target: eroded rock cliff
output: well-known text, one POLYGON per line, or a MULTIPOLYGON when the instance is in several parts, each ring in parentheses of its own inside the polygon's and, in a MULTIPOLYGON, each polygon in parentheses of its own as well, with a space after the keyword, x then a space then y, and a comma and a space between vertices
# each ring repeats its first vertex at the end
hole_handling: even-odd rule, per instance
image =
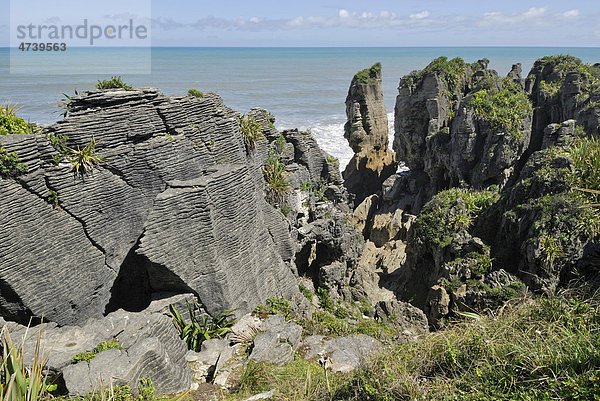
POLYGON ((397 165, 394 154, 388 147, 388 123, 381 81, 381 64, 377 63, 368 69, 358 72, 354 77, 351 83, 346 100, 346 113, 348 120, 344 128, 344 135, 355 154, 343 172, 344 184, 350 193, 355 194, 354 204, 358 205, 368 196, 379 191, 383 182, 396 171, 397 165))

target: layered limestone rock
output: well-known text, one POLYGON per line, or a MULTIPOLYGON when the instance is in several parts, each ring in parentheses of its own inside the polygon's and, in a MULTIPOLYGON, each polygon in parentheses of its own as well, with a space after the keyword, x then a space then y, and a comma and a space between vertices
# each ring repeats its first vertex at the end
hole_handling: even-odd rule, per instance
MULTIPOLYGON (((71 163, 41 135, 10 135, 0 138, 3 147, 18 154, 20 161, 28 166, 28 172, 15 178, 0 177, 0 238, 4 244, 0 253, 1 312, 4 317, 27 323, 29 316, 40 316, 63 325, 81 323, 115 309, 141 310, 148 306, 152 293, 167 291, 195 294, 209 314, 236 308, 242 314, 272 295, 290 297, 298 290, 290 265, 294 252, 289 226, 265 200, 262 161, 247 154, 238 122, 239 113, 225 106, 219 96, 209 94, 200 99, 181 96, 164 97, 153 89, 91 91, 74 98, 69 106, 69 116, 47 128, 45 133, 52 139, 67 138, 66 147, 81 150, 95 140, 95 155, 107 160, 88 171, 75 174, 71 163)), ((269 143, 265 136, 256 143, 256 153, 266 155, 269 143)), ((309 165, 304 169, 314 175, 317 169, 309 165)), ((313 157, 307 156, 308 162, 315 164, 313 157)), ((270 130, 265 120, 264 131, 270 130)))
MULTIPOLYGON (((366 237, 367 243, 360 262, 364 265, 376 266, 384 286, 425 311, 431 325, 438 326, 448 314, 456 310, 478 310, 493 308, 523 293, 526 284, 533 290, 552 291, 575 274, 594 274, 597 250, 594 243, 595 209, 581 206, 569 179, 577 169, 570 155, 578 155, 571 145, 598 133, 598 84, 600 70, 568 55, 538 59, 526 80, 521 77, 521 64, 515 64, 505 79, 487 68, 487 59, 470 65, 459 59, 436 59, 422 71, 413 72, 401 80, 395 111, 395 149, 397 157, 410 168, 408 173, 391 177, 384 183, 381 194, 369 197, 354 212, 353 221, 366 237)), ((593 144, 588 144, 587 152, 592 152, 593 144)))
POLYGON ((136 389, 141 379, 151 379, 157 392, 161 394, 180 392, 190 389, 191 383, 191 372, 186 362, 187 346, 180 338, 171 318, 167 314, 170 304, 176 305, 179 310, 184 310, 186 301, 191 302, 194 298, 193 294, 178 295, 166 294, 155 294, 154 300, 144 312, 133 313, 120 310, 112 313, 103 318, 93 318, 80 327, 72 326, 57 327, 56 323, 44 323, 33 329, 0 319, 0 323, 9 331, 16 344, 23 342, 24 362, 27 366, 33 361, 38 333, 41 332, 40 349, 41 355, 48 358, 45 366, 51 374, 51 382, 58 384, 60 393, 67 392, 72 395, 82 395, 111 385, 127 385, 136 389), (107 342, 113 343, 112 348, 95 353, 88 361, 75 358, 94 350, 99 344, 107 342))
POLYGON ((359 204, 368 196, 379 191, 383 182, 396 171, 397 165, 394 154, 388 147, 388 123, 381 82, 381 65, 377 63, 369 69, 363 70, 355 75, 350 86, 346 100, 346 113, 348 120, 344 128, 344 136, 348 141, 355 154, 343 172, 344 184, 350 193, 355 195, 355 205, 359 204))
POLYGON ((463 184, 482 189, 494 183, 501 187, 507 183, 516 162, 528 147, 531 131, 532 107, 520 84, 519 67, 515 66, 506 79, 501 79, 495 71, 487 69, 487 59, 469 65, 460 59, 438 58, 423 70, 404 77, 400 82, 395 111, 395 135, 394 146, 398 159, 404 161, 411 172, 404 182, 397 182, 413 192, 408 204, 412 213, 416 213, 425 202, 442 189, 463 184))

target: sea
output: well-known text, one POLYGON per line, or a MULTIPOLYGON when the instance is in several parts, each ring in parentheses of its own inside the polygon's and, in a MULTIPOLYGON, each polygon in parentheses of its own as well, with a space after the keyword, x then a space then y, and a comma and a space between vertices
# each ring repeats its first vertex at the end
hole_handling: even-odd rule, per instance
MULTIPOLYGON (((495 69, 500 75, 506 75, 514 63, 521 63, 525 77, 536 59, 547 55, 568 54, 581 58, 586 63, 600 63, 600 48, 466 47, 326 48, 152 48, 150 74, 124 74, 118 69, 101 75, 80 73, 72 74, 10 74, 9 48, 0 48, 0 104, 10 103, 19 107, 19 115, 27 120, 41 124, 49 124, 61 118, 58 104, 63 95, 93 89, 97 81, 120 75, 124 81, 134 86, 159 88, 166 95, 187 93, 189 88, 220 94, 227 105, 245 113, 255 107, 265 108, 275 116, 277 129, 297 128, 311 131, 323 149, 339 159, 342 167, 351 159, 352 152, 343 136, 343 126, 346 120, 344 101, 354 73, 378 62, 382 64, 384 96, 390 128, 390 137, 393 136, 393 112, 399 79, 414 70, 423 68, 438 56, 460 57, 471 63, 483 58, 490 59, 489 68, 495 69)), ((64 62, 72 67, 82 65, 74 71, 86 72, 85 58, 76 52, 66 52, 64 62)), ((104 49, 94 48, 95 56, 104 49)))

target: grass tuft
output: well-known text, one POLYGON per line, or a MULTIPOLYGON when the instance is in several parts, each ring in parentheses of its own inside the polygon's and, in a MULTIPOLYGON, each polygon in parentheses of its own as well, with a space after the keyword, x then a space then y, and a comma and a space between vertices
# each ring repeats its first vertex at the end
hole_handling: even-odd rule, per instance
POLYGON ((0 135, 19 134, 36 134, 41 132, 41 128, 36 127, 35 124, 27 122, 23 119, 16 116, 17 109, 16 106, 6 104, 4 105, 0 105, 0 135))
POLYGON ((96 88, 101 90, 106 89, 116 89, 121 88, 127 91, 132 90, 133 90, 133 87, 123 82, 120 76, 113 76, 110 80, 106 80, 100 81, 100 79, 96 85, 96 88))
POLYGON ((196 89, 192 89, 194 88, 188 90, 188 96, 196 98, 202 98, 204 97, 204 93, 196 89))
POLYGON ((69 148, 66 150, 71 154, 66 157, 73 165, 73 169, 76 175, 81 175, 90 173, 95 165, 102 164, 102 163, 107 164, 105 158, 96 155, 95 150, 96 142, 93 136, 90 143, 83 148, 79 148, 76 150, 69 148))
POLYGON ((253 149, 256 141, 260 138, 264 137, 263 132, 263 126, 253 118, 247 115, 244 115, 238 119, 241 134, 244 141, 246 145, 247 149, 253 149))

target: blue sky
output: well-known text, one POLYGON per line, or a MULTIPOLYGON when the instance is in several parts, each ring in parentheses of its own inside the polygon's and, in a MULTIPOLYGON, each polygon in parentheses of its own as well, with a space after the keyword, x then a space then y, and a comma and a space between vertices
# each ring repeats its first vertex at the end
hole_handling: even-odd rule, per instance
MULTIPOLYGON (((154 46, 554 46, 600 46, 600 2, 595 0, 547 1, 526 1, 506 0, 501 2, 429 0, 413 1, 317 1, 313 0, 291 1, 281 0, 243 1, 153 0, 152 5, 152 42, 154 46)), ((46 15, 48 20, 70 20, 69 10, 60 10, 55 1, 39 1, 31 8, 38 15, 46 15)), ((8 46, 10 30, 9 0, 0 0, 0 46, 8 46)), ((115 16, 107 1, 79 1, 78 5, 86 4, 89 8, 89 19, 115 16)), ((31 0, 14 0, 24 4, 31 0)), ((63 3, 76 0, 59 0, 63 3)))

